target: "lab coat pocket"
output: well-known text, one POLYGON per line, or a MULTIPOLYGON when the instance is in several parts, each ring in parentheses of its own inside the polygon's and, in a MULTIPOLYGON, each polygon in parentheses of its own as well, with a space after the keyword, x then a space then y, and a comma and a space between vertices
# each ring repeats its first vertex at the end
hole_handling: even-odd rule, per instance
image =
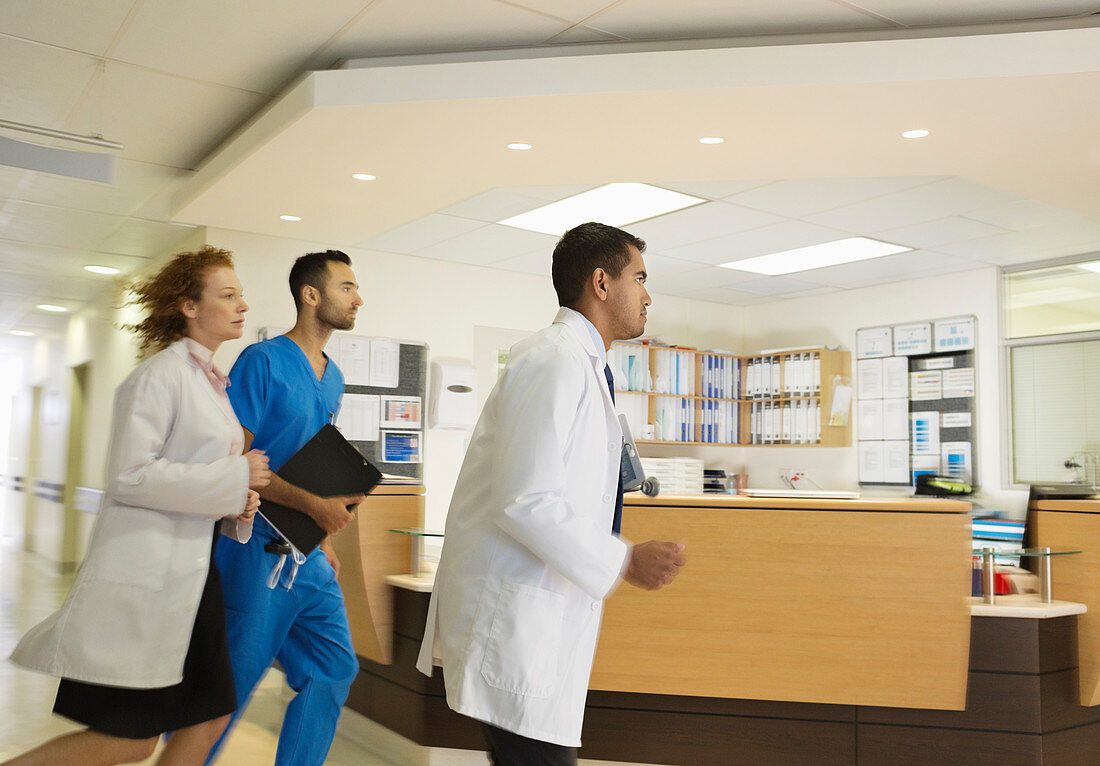
POLYGON ((498 689, 535 698, 549 698, 557 685, 558 663, 563 625, 565 597, 561 594, 519 583, 507 582, 502 584, 485 651, 481 672, 486 683, 498 689))
POLYGON ((82 577, 90 581, 119 584, 159 591, 165 588, 174 541, 175 525, 170 517, 157 511, 121 506, 115 506, 105 510, 98 521, 99 527, 90 543, 82 577))

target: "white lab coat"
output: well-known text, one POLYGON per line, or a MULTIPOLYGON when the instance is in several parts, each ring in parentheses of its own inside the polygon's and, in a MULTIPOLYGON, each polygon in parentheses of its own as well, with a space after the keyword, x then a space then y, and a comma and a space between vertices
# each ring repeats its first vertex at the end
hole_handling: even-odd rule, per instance
POLYGON ((505 370, 488 399, 473 434, 451 502, 418 668, 430 675, 434 659, 441 659, 449 704, 455 711, 527 737, 566 746, 578 746, 589 678, 605 598, 613 590, 625 566, 630 547, 611 532, 619 474, 622 434, 593 340, 579 315, 562 309, 551 326, 513 347, 505 370))
MULTIPOLYGON (((240 514, 246 505, 249 472, 246 458, 229 454, 239 423, 222 407, 206 374, 192 358, 181 340, 140 364, 116 390, 107 474, 107 487, 84 562, 62 608, 25 634, 11 659, 28 668, 85 682, 132 688, 156 688, 178 684, 208 569, 215 520, 240 514)), ((221 531, 243 542, 251 536, 251 524, 225 520, 221 531)))

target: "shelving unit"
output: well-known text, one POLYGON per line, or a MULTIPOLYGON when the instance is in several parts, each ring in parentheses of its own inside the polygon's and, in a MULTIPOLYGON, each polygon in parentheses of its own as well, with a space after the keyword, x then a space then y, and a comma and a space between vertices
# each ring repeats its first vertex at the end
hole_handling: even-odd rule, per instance
POLYGON ((845 412, 842 424, 830 424, 831 408, 838 378, 850 386, 851 352, 819 348, 788 350, 766 355, 744 356, 630 342, 616 342, 609 358, 615 378, 617 408, 625 415, 637 443, 706 446, 851 446, 850 410, 845 412))

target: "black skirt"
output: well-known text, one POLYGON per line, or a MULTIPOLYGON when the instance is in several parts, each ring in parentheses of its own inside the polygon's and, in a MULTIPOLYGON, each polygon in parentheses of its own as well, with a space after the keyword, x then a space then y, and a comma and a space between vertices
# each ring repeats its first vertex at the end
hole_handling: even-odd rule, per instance
MULTIPOLYGON (((133 689, 92 684, 63 678, 59 684, 53 712, 83 724, 95 731, 113 736, 135 739, 146 739, 230 714, 237 707, 226 633, 224 600, 218 569, 211 554, 209 571, 198 608, 180 683, 172 686, 152 689, 133 689)), ((213 540, 216 545, 218 534, 216 528, 213 540)))

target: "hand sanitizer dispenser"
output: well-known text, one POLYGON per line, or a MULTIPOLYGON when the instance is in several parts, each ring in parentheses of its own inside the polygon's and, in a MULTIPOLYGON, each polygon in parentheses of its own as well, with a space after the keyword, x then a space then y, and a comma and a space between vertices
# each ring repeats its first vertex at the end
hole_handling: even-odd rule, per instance
POLYGON ((431 363, 429 394, 428 425, 433 428, 469 430, 474 426, 477 417, 476 398, 476 371, 471 363, 460 360, 438 360, 431 363))

